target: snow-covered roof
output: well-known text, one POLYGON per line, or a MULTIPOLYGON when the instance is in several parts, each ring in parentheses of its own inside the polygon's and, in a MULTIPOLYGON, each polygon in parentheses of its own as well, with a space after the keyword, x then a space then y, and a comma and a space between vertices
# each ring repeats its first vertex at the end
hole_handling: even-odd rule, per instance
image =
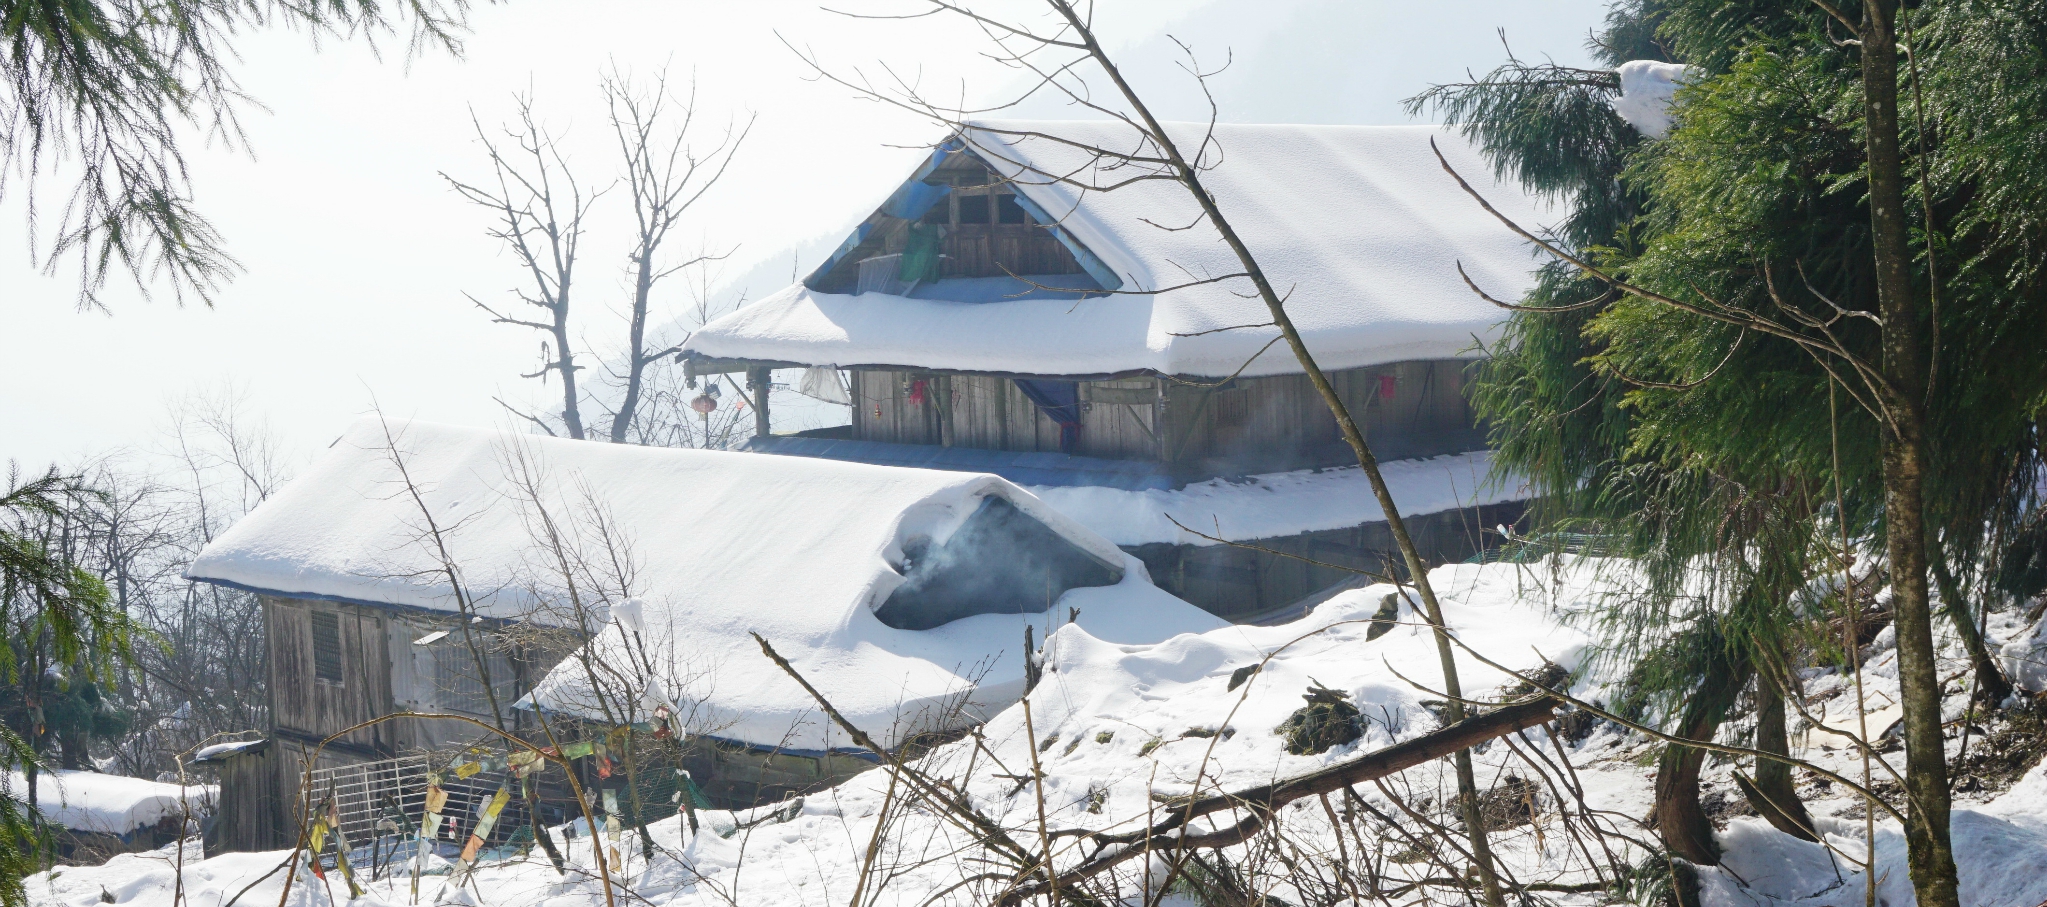
POLYGON ((192 759, 192 763, 224 762, 237 755, 267 748, 271 742, 267 739, 258 739, 245 741, 236 741, 212 744, 197 750, 192 759))
MULTIPOLYGON (((188 800, 196 818, 211 801, 214 788, 200 784, 187 787, 137 778, 77 770, 40 771, 37 776, 37 804, 46 819, 75 831, 123 836, 172 816, 181 815, 188 800)), ((26 779, 21 772, 10 773, 9 784, 17 799, 26 800, 26 779)))
MULTIPOLYGON (((1000 500, 1121 577, 1120 584, 1068 590, 1058 603, 1080 609, 1091 632, 1138 643, 1219 625, 1217 619, 1149 585, 1140 566, 1110 543, 1013 484, 994 476, 742 453, 649 448, 547 438, 421 422, 385 424, 374 418, 358 421, 319 461, 208 546, 187 571, 192 578, 284 595, 452 611, 456 600, 428 535, 428 512, 482 615, 561 621, 562 583, 514 475, 532 475, 574 561, 631 576, 609 599, 641 598, 642 623, 665 650, 660 660, 675 669, 665 688, 704 709, 703 728, 750 742, 816 749, 846 743, 806 717, 814 710, 809 697, 759 653, 748 633, 761 633, 881 738, 899 718, 963 690, 976 663, 995 661, 982 693, 998 708, 1020 690, 1022 628, 1066 613, 980 615, 923 630, 892 629, 875 614, 907 580, 899 571, 924 539, 937 552, 991 500, 1000 500), (625 550, 625 570, 606 567, 612 553, 595 536, 599 517, 625 550), (392 450, 401 455, 418 500, 401 480, 392 450)), ((575 710, 574 675, 542 683, 541 704, 575 710)), ((606 580, 579 576, 587 601, 606 580)))
MULTIPOLYGON (((1133 131, 1107 122, 989 122, 964 131, 965 151, 978 157, 1095 258, 1120 290, 1087 298, 957 302, 886 295, 822 293, 800 283, 709 323, 690 337, 684 349, 695 357, 846 366, 887 365, 1029 375, 1090 376, 1144 372, 1210 376, 1233 373, 1277 335, 1273 327, 1218 330, 1270 321, 1244 278, 1152 292, 1241 271, 1241 265, 1183 187, 1168 180, 1142 180, 1109 192, 1081 189, 1068 179, 1101 186, 1136 175, 1132 169, 1100 170, 1071 142, 1138 152, 1133 131)), ((1530 285, 1535 262, 1526 246, 1460 190, 1430 153, 1429 140, 1501 211, 1534 230, 1547 210, 1517 185, 1497 183, 1479 153, 1457 134, 1432 126, 1218 125, 1204 182, 1287 304, 1288 310, 1323 367, 1342 370, 1396 361, 1479 356, 1474 338, 1490 338, 1506 313, 1475 296, 1457 275, 1457 262, 1495 298, 1515 299, 1530 285)), ((1300 369, 1284 345, 1273 345, 1243 375, 1294 374, 1300 369)), ((1202 124, 1169 124, 1168 130, 1189 154, 1201 144, 1202 124)))

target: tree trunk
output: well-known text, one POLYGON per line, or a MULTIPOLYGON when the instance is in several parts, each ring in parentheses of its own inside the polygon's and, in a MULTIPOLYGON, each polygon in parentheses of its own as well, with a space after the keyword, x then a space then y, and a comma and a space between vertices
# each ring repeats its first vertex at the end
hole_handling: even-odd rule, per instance
POLYGON ((554 367, 560 374, 563 384, 563 419, 566 430, 571 438, 580 440, 585 438, 585 430, 580 416, 578 395, 573 357, 569 343, 567 288, 565 284, 561 287, 552 329, 558 351, 554 367))
POLYGON ((609 435, 613 443, 626 443, 642 392, 645 368, 649 361, 645 353, 645 335, 652 284, 654 280, 653 266, 654 244, 645 236, 644 227, 641 244, 635 258, 635 283, 626 354, 627 373, 623 399, 613 417, 609 435))
MULTIPOLYGON (((1720 857, 1712 825, 1700 804, 1699 777, 1707 751, 1670 743, 1658 761, 1652 817, 1659 833, 1672 854, 1699 866, 1719 865, 1720 857)), ((1710 742, 1752 671, 1746 663, 1719 661, 1686 702, 1675 736, 1710 742)))
POLYGON ((1972 661, 1977 684, 1977 695, 1989 703, 2000 704, 2013 694, 2013 688, 1988 650, 1986 642, 1956 578, 1948 567, 1945 555, 1937 546, 1929 543, 1932 554, 1930 566, 1942 599, 1942 613, 1952 622, 1972 661))
MULTIPOLYGON (((1752 784, 1742 783, 1743 791, 1759 814, 1778 830, 1807 841, 1817 841, 1813 820, 1797 795, 1790 764, 1758 758, 1752 784)), ((1757 724, 1755 735, 1755 748, 1763 752, 1788 756, 1787 708, 1783 692, 1771 678, 1759 673, 1756 679, 1757 724)))
POLYGON ((1941 728, 1940 689, 1930 612, 1924 490, 1927 454, 1923 420, 1927 379, 1921 324, 1923 319, 1911 283, 1898 122, 1895 0, 1866 0, 1860 30, 1875 273, 1882 328, 1882 368, 1887 385, 1883 399, 1886 551, 1890 563, 1906 750, 1906 784, 1910 808, 1906 830, 1911 874, 1920 907, 1960 907, 1949 827, 1951 802, 1941 728))

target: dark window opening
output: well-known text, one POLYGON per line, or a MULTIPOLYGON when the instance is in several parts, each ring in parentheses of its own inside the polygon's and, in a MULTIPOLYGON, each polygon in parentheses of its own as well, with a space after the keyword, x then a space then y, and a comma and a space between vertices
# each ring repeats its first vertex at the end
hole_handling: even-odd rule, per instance
POLYGON ((986 497, 976 511, 943 545, 932 545, 928 538, 911 539, 904 544, 904 563, 898 567, 906 579, 875 612, 882 623, 896 629, 923 630, 981 614, 1045 613, 1068 589, 1112 585, 1122 580, 1122 566, 1107 564, 1000 497, 986 497))
POLYGON ((950 223, 951 209, 951 201, 949 196, 937 200, 920 218, 920 222, 924 224, 946 225, 950 223))
POLYGON ((1009 224, 1024 224, 1029 222, 1026 212, 1013 194, 1003 194, 995 196, 998 223, 1009 224))
POLYGON ((963 195, 958 197, 958 222, 962 224, 985 224, 990 222, 990 195, 963 195))
POLYGON ((316 680, 339 684, 343 682, 341 633, 338 614, 314 610, 311 614, 312 643, 314 672, 316 680))

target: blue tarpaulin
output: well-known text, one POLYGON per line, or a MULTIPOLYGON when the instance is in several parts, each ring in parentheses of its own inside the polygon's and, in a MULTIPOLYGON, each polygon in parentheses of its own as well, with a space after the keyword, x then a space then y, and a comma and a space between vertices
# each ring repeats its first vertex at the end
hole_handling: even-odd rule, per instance
POLYGON ((1082 410, 1078 395, 1078 382, 1049 380, 1013 379, 1018 388, 1045 414, 1060 426, 1060 450, 1071 455, 1078 443, 1082 422, 1082 410))
POLYGON ((1023 208, 1035 222, 1046 227, 1068 250, 1086 273, 1095 279, 1103 290, 1115 290, 1121 287, 1122 282, 1119 276, 1075 238, 1043 208, 1030 199, 1020 191, 1016 191, 1014 196, 1019 206, 1023 208))
POLYGON ((933 205, 942 200, 951 192, 951 186, 943 184, 933 184, 919 180, 912 180, 898 189, 881 208, 883 214, 907 220, 915 220, 922 217, 933 205))

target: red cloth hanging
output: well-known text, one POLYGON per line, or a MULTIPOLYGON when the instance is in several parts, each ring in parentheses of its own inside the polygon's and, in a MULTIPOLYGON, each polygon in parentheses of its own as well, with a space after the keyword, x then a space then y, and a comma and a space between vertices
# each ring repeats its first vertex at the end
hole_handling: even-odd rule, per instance
POLYGON ((1390 400, 1395 396, 1397 385, 1397 377, 1393 375, 1380 375, 1379 380, 1378 396, 1382 400, 1390 400))
POLYGON ((916 379, 911 384, 908 396, 908 402, 913 405, 922 405, 926 400, 927 383, 925 379, 916 379))

